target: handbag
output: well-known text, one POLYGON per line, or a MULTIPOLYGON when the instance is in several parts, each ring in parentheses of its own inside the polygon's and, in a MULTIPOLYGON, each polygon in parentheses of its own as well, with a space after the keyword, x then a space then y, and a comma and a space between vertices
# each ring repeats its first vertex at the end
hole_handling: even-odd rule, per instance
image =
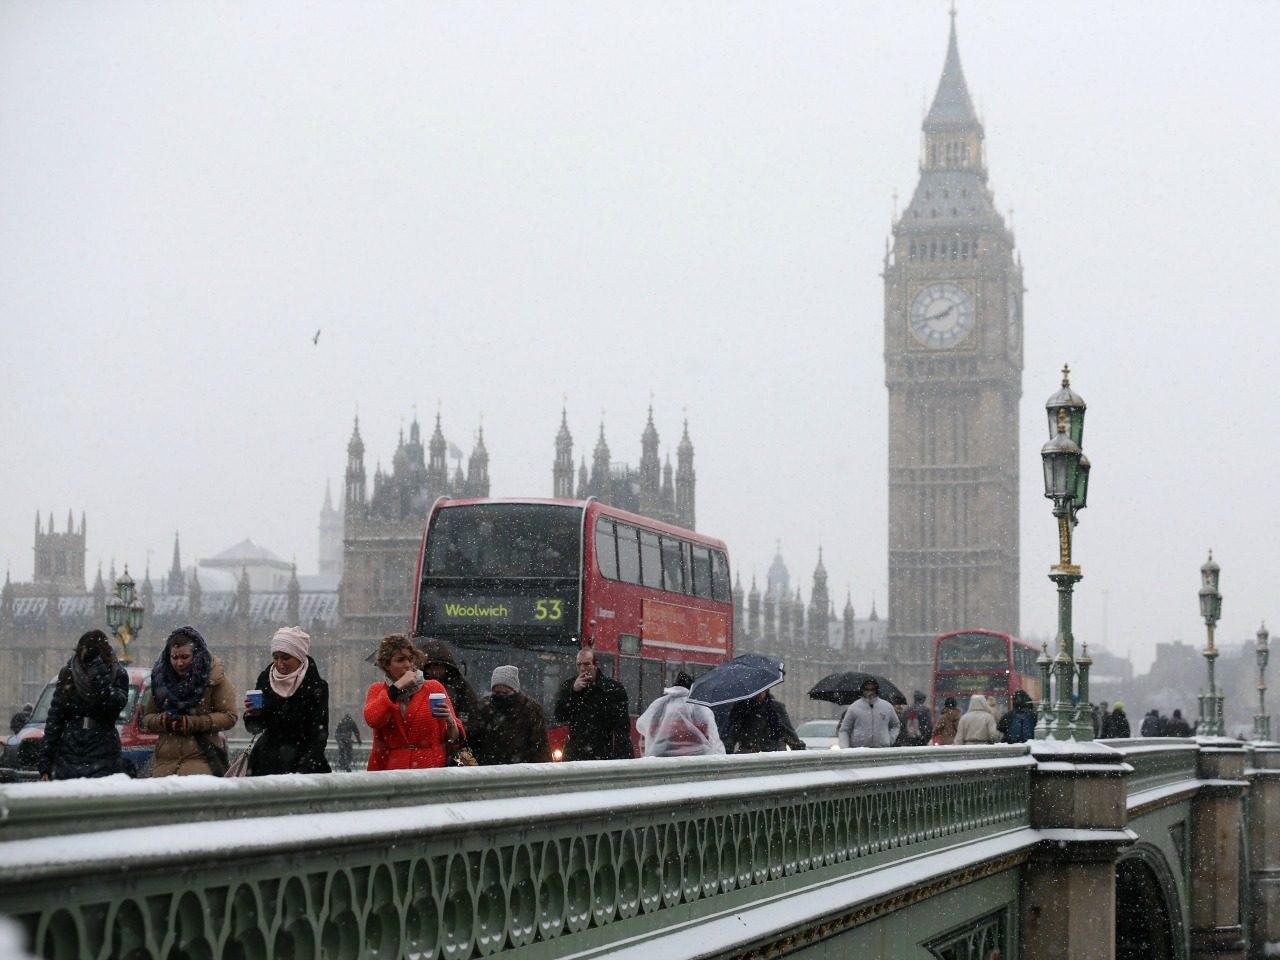
POLYGON ((242 777, 246 777, 250 775, 249 766, 250 755, 257 740, 257 736, 255 736, 249 745, 236 758, 229 766, 223 778, 242 777))
POLYGON ((195 736, 196 742, 210 769, 212 775, 219 777, 225 776, 230 766, 229 756, 225 740, 220 735, 215 743, 208 735, 200 734, 195 736))

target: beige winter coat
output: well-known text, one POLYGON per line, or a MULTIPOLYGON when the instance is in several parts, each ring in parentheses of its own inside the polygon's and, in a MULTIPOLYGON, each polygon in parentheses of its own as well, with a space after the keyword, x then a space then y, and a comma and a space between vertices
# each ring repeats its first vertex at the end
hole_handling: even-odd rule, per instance
MULTIPOLYGON (((149 695, 142 724, 146 730, 160 735, 155 748, 152 777, 176 775, 211 774, 211 770, 194 736, 184 736, 162 732, 161 721, 163 714, 158 709, 154 697, 149 695)), ((235 688, 226 676, 219 658, 212 656, 209 683, 200 704, 190 718, 194 731, 217 743, 221 732, 231 729, 236 723, 238 703, 235 688)))
POLYGON ((959 722, 956 735, 953 742, 957 745, 972 744, 989 744, 997 742, 1002 739, 998 729, 996 719, 985 696, 978 695, 971 697, 969 708, 959 722))

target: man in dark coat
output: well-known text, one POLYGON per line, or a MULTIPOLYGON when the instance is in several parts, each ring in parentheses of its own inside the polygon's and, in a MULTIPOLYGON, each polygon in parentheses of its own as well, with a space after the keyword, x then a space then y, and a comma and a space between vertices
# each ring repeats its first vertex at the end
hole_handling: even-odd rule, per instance
POLYGON ((362 738, 357 724, 350 714, 345 714, 335 728, 335 739, 337 743, 337 767, 340 772, 351 772, 353 764, 353 743, 362 743, 362 738))
POLYGON ((1117 701, 1112 710, 1103 720, 1100 733, 1101 739, 1127 738, 1131 737, 1130 725, 1124 710, 1122 702, 1117 701))
POLYGON ((634 757, 630 728, 627 694, 623 685, 601 673, 593 649, 579 650, 576 661, 576 675, 565 680, 559 690, 553 714, 556 722, 567 724, 569 728, 564 760, 627 759, 634 757))
POLYGON ((518 667, 505 665, 494 669, 491 680, 491 693, 480 701, 467 726, 467 742, 480 765, 497 765, 530 762, 551 762, 551 756, 545 715, 540 704, 521 691, 518 667))
POLYGON ((30 703, 25 703, 22 708, 11 716, 10 722, 11 734, 17 734, 26 725, 34 711, 34 705, 30 703))
POLYGON ((1038 716, 1030 695, 1024 690, 1017 690, 1014 695, 1013 708, 1002 717, 996 726, 1008 743, 1023 743, 1034 739, 1038 716))
POLYGON ((1173 712, 1166 729, 1166 735, 1172 737, 1179 737, 1183 738, 1193 736, 1193 731, 1189 724, 1183 718, 1180 709, 1175 709, 1173 712))
POLYGON ((71 659, 58 675, 44 731, 40 772, 42 780, 104 777, 124 771, 120 739, 115 723, 128 698, 129 680, 127 672, 116 660, 108 639, 102 631, 92 630, 82 636, 71 659))
POLYGON ((459 668, 455 655, 445 642, 436 638, 418 637, 412 642, 424 653, 424 661, 421 669, 426 679, 435 679, 443 685, 450 699, 455 714, 466 728, 470 715, 478 705, 478 699, 470 684, 459 668))
POLYGON ((804 742, 797 736, 785 706, 766 690, 754 697, 735 703, 730 713, 727 733, 722 738, 727 753, 748 753, 806 749, 804 742))

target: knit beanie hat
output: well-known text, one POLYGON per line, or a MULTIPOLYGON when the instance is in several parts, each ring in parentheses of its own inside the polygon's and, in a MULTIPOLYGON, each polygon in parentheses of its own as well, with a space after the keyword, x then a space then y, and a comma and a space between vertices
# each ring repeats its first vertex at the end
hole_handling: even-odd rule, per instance
POLYGON ((271 653, 283 652, 305 663, 309 655, 310 636, 297 626, 285 626, 276 631, 271 641, 270 647, 271 653))
POLYGON ((492 673, 490 688, 500 685, 506 685, 516 692, 520 692, 519 669, 513 665, 503 665, 495 668, 492 673))

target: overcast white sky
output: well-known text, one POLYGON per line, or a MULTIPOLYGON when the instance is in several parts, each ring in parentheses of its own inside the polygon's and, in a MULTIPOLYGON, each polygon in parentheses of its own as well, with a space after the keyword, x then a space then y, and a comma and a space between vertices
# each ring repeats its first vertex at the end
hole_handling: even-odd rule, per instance
MULTIPOLYGON (((947 3, 320 3, 7 3, 0 7, 0 396, 4 414, 0 554, 15 579, 30 579, 34 511, 88 513, 90 561, 167 569, 175 528, 188 560, 217 553, 246 535, 313 572, 325 478, 339 491, 353 412, 359 409, 369 460, 389 464, 401 423, 441 408, 446 435, 467 451, 482 416, 496 495, 547 495, 563 396, 579 455, 590 453, 603 409, 614 458, 636 462, 650 392, 664 448, 673 453, 686 407, 697 456, 699 528, 726 539, 743 581, 765 573, 777 538, 806 595, 820 542, 838 605, 886 609, 886 395, 883 382, 881 261, 896 189, 904 205, 916 181, 921 119, 941 72, 947 36, 947 3)), ((1044 406, 1065 360, 1090 408, 1084 446, 1094 465, 1090 504, 1077 531, 1076 635, 1147 663, 1158 640, 1204 640, 1197 609, 1198 569, 1210 546, 1223 567, 1221 641, 1242 641, 1268 616, 1278 626, 1274 395, 1277 313, 1280 4, 966 3, 957 18, 965 75, 985 120, 991 181, 1001 210, 1010 208, 1026 278, 1021 590, 1024 634, 1054 632, 1055 529, 1039 480, 1044 406)))

